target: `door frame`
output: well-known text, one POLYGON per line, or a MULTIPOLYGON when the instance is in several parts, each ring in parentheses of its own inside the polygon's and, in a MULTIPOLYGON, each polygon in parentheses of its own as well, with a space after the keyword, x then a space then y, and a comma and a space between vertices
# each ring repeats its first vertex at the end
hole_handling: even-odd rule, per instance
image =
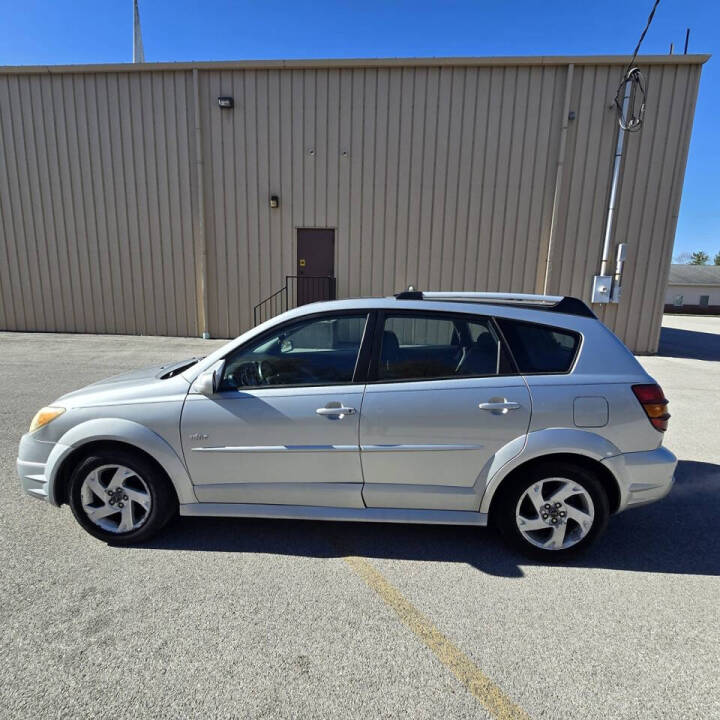
MULTIPOLYGON (((527 404, 527 418, 523 438, 527 438, 532 416, 532 400, 527 381, 519 370, 507 343, 492 314, 471 313, 455 310, 412 308, 392 308, 384 307, 376 312, 370 364, 368 370, 360 422, 360 448, 363 471, 363 501, 368 509, 391 508, 401 511, 446 512, 450 513, 477 512, 485 491, 485 482, 493 466, 487 463, 477 466, 474 484, 457 485, 377 480, 373 469, 376 454, 384 455, 383 466, 400 457, 404 464, 411 462, 427 464, 424 453, 476 451, 474 446, 459 444, 424 444, 402 447, 395 445, 392 438, 380 440, 378 445, 368 444, 368 432, 364 424, 368 416, 366 408, 371 406, 374 394, 386 385, 388 391, 402 391, 410 385, 423 386, 417 390, 457 391, 467 387, 471 391, 488 392, 496 386, 509 388, 521 393, 527 404), (378 371, 385 319, 402 315, 447 318, 461 318, 470 321, 484 320, 493 329, 508 363, 506 372, 455 377, 402 379, 378 379, 378 371)), ((519 454, 524 444, 518 445, 513 437, 500 451, 516 453, 507 456, 507 460, 519 454)))
MULTIPOLYGON (((349 308, 308 313, 276 325, 229 350, 216 362, 225 364, 229 355, 257 343, 297 323, 319 318, 363 315, 367 317, 351 381, 336 385, 312 384, 247 387, 246 398, 238 398, 238 391, 220 391, 209 397, 190 391, 186 397, 180 420, 182 451, 189 470, 194 492, 200 504, 215 503, 263 507, 268 503, 280 507, 323 507, 365 509, 362 497, 363 478, 359 442, 359 427, 366 377, 374 334, 375 308, 349 308), (292 446, 258 444, 194 446, 187 424, 199 422, 194 412, 198 403, 212 403, 224 405, 235 400, 264 403, 276 399, 280 400, 330 397, 333 401, 341 395, 353 396, 358 404, 352 444, 292 446), (312 472, 312 480, 287 482, 262 480, 203 482, 198 479, 212 477, 206 473, 209 466, 231 455, 246 459, 249 467, 273 454, 281 465, 290 464, 296 469, 323 457, 321 468, 337 463, 339 480, 316 480, 321 473, 312 472), (338 457, 355 457, 359 481, 349 481, 341 466, 344 461, 338 457), (195 463, 193 453, 206 454, 208 462, 195 463)), ((227 475, 223 465, 214 468, 227 475)), ((318 407, 312 402, 308 402, 309 408, 318 407)), ((318 417, 312 411, 310 417, 318 417)))
MULTIPOLYGON (((294 228, 294 277, 297 277, 295 290, 296 296, 294 300, 295 305, 299 306, 320 300, 331 300, 336 299, 337 293, 337 277, 336 273, 337 261, 337 228, 325 226, 296 226, 294 228), (299 263, 300 259, 299 254, 299 236, 301 231, 321 231, 332 232, 332 271, 327 277, 331 279, 329 290, 330 297, 326 298, 316 298, 299 302, 298 294, 300 287, 300 283, 299 279, 301 276, 299 263)), ((307 277, 326 277, 323 275, 318 275, 314 274, 307 277)))

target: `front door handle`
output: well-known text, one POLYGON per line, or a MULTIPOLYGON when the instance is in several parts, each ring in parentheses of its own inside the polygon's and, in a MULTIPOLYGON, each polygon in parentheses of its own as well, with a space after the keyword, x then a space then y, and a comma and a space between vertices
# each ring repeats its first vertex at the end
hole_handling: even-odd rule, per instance
POLYGON ((354 415, 356 412, 356 408, 346 407, 339 404, 336 406, 328 406, 315 409, 317 414, 323 416, 335 416, 341 419, 347 415, 354 415))
POLYGON ((515 410, 521 407, 519 403, 512 401, 502 400, 504 401, 492 401, 478 404, 479 409, 494 412, 497 414, 505 414, 510 410, 515 410))

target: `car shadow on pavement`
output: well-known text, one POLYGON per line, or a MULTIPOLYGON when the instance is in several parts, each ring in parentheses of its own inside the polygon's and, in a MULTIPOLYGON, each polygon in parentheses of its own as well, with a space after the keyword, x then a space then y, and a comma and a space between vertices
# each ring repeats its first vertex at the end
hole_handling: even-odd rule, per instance
MULTIPOLYGON (((214 518, 194 518, 180 517, 157 538, 138 547, 166 550, 253 553, 328 558, 352 555, 366 558, 463 563, 494 576, 523 577, 525 568, 537 564, 509 549, 491 529, 474 527, 214 518)), ((720 465, 690 461, 679 461, 676 482, 669 496, 657 503, 627 511, 611 518, 606 533, 588 552, 566 564, 573 567, 599 568, 640 572, 720 575, 720 465)))
POLYGON ((720 334, 686 330, 682 329, 662 327, 658 351, 658 356, 716 361, 720 360, 720 334))

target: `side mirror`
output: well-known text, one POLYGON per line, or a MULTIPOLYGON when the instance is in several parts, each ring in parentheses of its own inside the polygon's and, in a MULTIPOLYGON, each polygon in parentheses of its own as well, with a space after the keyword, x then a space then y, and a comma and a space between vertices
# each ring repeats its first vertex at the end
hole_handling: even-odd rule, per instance
POLYGON ((217 388, 216 381, 217 375, 215 370, 209 370, 200 374, 193 383, 193 389, 199 393, 207 396, 211 396, 216 393, 217 388))

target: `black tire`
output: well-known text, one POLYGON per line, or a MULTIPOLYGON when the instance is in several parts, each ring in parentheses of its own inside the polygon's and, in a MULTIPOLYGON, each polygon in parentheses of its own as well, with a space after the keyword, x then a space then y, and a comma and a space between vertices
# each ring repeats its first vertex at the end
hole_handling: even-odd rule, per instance
POLYGON ((75 468, 70 476, 69 503, 78 523, 91 535, 110 544, 125 546, 144 542, 161 530, 177 512, 178 506, 177 496, 168 478, 151 462, 141 454, 119 449, 97 450, 81 461, 75 468), (127 532, 115 532, 104 529, 90 520, 83 506, 81 492, 83 481, 94 470, 105 465, 117 465, 126 467, 142 478, 151 498, 150 510, 143 517, 139 526, 127 532))
MULTIPOLYGON (((555 562, 569 559, 581 553, 601 535, 607 525, 609 514, 609 503, 607 494, 596 475, 584 467, 568 462, 557 462, 550 461, 535 464, 525 473, 521 472, 509 480, 507 486, 501 486, 495 507, 492 512, 494 523, 506 541, 526 556, 543 561, 555 562), (518 504, 526 491, 536 483, 552 478, 563 478, 581 486, 592 500, 594 515, 590 529, 582 538, 569 547, 558 549, 546 549, 533 544, 521 533, 516 520, 516 512, 518 504)), ((562 522, 566 522, 566 532, 582 533, 580 526, 573 520, 558 519, 562 522)), ((547 532, 540 530, 533 534, 538 543, 551 535, 553 528, 549 525, 547 532)), ((552 485, 547 483, 546 487, 551 491, 552 485)))

